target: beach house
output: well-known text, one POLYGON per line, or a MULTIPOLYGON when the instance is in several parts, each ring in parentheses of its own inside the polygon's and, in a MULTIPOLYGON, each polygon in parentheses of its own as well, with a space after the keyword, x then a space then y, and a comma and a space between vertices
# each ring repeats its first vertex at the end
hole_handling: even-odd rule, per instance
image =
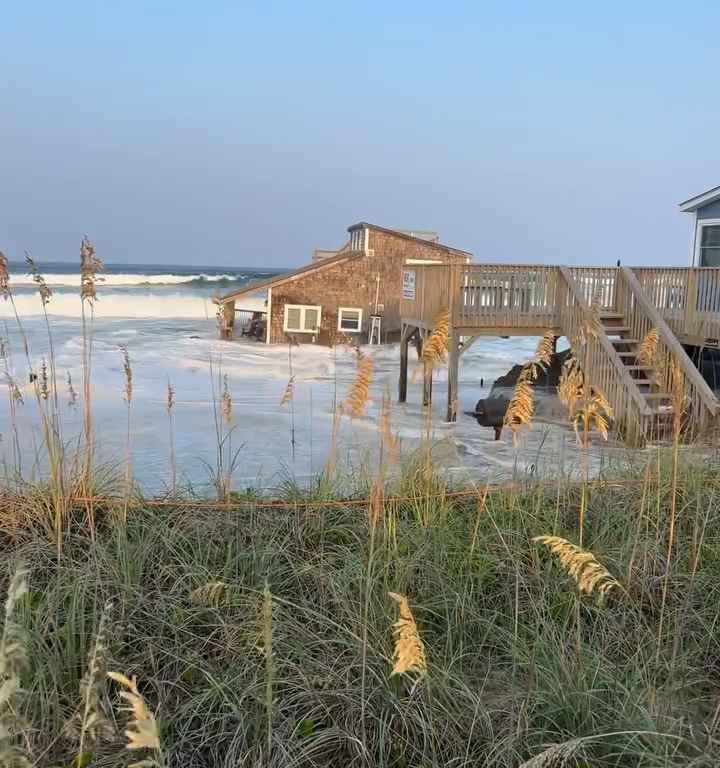
POLYGON ((402 298, 414 297, 416 268, 422 265, 465 264, 471 260, 471 253, 440 243, 436 232, 390 229, 362 221, 349 227, 347 241, 339 250, 316 250, 310 264, 262 282, 248 285, 218 299, 221 336, 228 338, 248 333, 248 324, 252 322, 252 335, 268 343, 285 343, 290 340, 328 345, 342 339, 351 339, 361 343, 382 343, 399 339, 401 325, 400 306, 402 298), (242 306, 242 300, 259 294, 264 298, 264 311, 252 314, 242 306))
POLYGON ((713 188, 680 203, 680 210, 693 215, 693 227, 691 257, 691 265, 695 267, 720 267, 720 185, 713 188))

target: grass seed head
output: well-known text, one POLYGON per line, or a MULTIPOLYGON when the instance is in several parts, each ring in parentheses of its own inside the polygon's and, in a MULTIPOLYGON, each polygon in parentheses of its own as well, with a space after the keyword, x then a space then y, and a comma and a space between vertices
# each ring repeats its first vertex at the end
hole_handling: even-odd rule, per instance
POLYGON ((9 298, 10 292, 8 261, 4 253, 0 250, 0 295, 5 300, 9 298))
POLYGON ((287 383, 280 401, 280 405, 281 407, 288 403, 292 401, 294 397, 294 388, 295 376, 291 375, 287 383))
POLYGON ((230 589, 229 585, 220 581, 209 582, 198 587, 190 593, 190 598, 193 603, 199 605, 216 605, 222 601, 226 596, 230 589))
POLYGON ((69 371, 67 372, 67 376, 68 398, 69 396, 68 405, 70 407, 74 407, 77 405, 77 401, 78 397, 73 385, 72 377, 69 371))
POLYGON ((394 650, 392 675, 414 672, 421 676, 426 674, 427 669, 424 645, 420 637, 415 620, 406 597, 398 593, 388 592, 389 597, 398 604, 399 619, 393 624, 394 650))
POLYGON ((120 344, 120 349, 122 357, 122 362, 125 381, 123 391, 123 398, 129 405, 132 401, 133 393, 133 375, 131 363, 128 350, 126 346, 120 344))
POLYGON ((437 363, 445 360, 445 354, 448 348, 449 338, 449 310, 445 309, 440 311, 433 320, 433 331, 422 347, 422 360, 426 365, 433 366, 437 363))
POLYGON ((29 275, 31 275, 34 283, 38 286, 38 290, 43 306, 47 306, 52 296, 52 292, 34 261, 26 251, 25 258, 29 271, 29 275))
POLYGON ((531 425, 534 410, 534 393, 531 382, 533 367, 529 363, 522 371, 515 386, 503 420, 503 426, 510 428, 513 433, 513 441, 516 446, 518 442, 521 428, 531 425))
POLYGON ((96 283, 103 279, 96 274, 104 269, 104 264, 96 255, 94 246, 92 245, 87 236, 81 240, 80 257, 80 274, 81 278, 80 293, 82 302, 87 301, 92 305, 97 298, 96 291, 96 283))
POLYGON ((158 729, 154 714, 149 710, 144 699, 137 687, 137 681, 135 677, 129 678, 124 674, 116 672, 108 672, 107 676, 123 688, 119 696, 128 704, 123 709, 131 715, 125 734, 127 738, 126 749, 131 750, 145 749, 159 751, 161 747, 158 729))
POLYGON ((221 399, 221 412, 224 422, 229 426, 233 423, 232 407, 232 397, 229 388, 229 381, 226 373, 223 377, 223 389, 221 399))
POLYGON ((659 336, 657 328, 651 328, 645 335, 638 346, 637 359, 639 364, 653 367, 655 366, 659 336))
POLYGON ((543 535, 532 538, 532 542, 541 544, 549 549, 557 558, 562 568, 573 578, 581 592, 589 595, 596 593, 600 602, 602 602, 607 592, 614 588, 622 589, 620 583, 597 560, 592 552, 585 550, 563 538, 557 536, 543 535))
POLYGON ((352 418, 358 418, 362 416, 367 402, 369 398, 369 390, 372 377, 373 367, 373 360, 365 356, 360 356, 358 359, 355 377, 343 405, 343 410, 352 418))
POLYGON ((175 391, 172 385, 168 379, 167 386, 166 407, 169 414, 171 412, 175 403, 175 391))

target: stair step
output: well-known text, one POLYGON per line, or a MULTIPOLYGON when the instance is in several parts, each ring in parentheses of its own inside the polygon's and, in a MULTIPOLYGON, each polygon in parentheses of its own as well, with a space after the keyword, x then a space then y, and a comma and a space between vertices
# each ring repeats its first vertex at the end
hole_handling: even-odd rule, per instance
POLYGON ((624 317, 623 313, 611 312, 601 312, 600 316, 601 320, 610 319, 623 319, 624 317))
POLYGON ((639 340, 635 339, 615 339, 614 338, 610 339, 611 343, 623 345, 637 344, 639 340))
MULTIPOLYGON (((625 365, 625 369, 629 371, 648 371, 653 369, 649 366, 637 365, 625 365)), ((620 356, 623 356, 623 353, 620 353, 620 356)))
POLYGON ((615 326, 604 326, 607 335, 627 332, 631 330, 630 326, 621 325, 615 326))
POLYGON ((663 400, 671 399, 672 397, 671 393, 643 393, 646 399, 663 400))
POLYGON ((638 353, 634 352, 617 352, 618 356, 622 358, 624 357, 627 358, 636 358, 638 353))

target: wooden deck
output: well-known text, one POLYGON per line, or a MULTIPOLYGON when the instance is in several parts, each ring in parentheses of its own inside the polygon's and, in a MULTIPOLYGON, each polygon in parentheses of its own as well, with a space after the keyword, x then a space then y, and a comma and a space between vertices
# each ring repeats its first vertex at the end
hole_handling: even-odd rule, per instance
MULTIPOLYGON (((551 330, 568 340, 592 385, 603 392, 613 407, 617 428, 634 445, 661 433, 672 413, 670 398, 672 369, 679 370, 684 389, 683 421, 688 432, 696 435, 717 425, 720 403, 682 346, 720 346, 720 268, 681 268, 571 267, 536 265, 466 265, 415 265, 414 298, 402 298, 401 307, 402 318, 400 400, 404 401, 407 391, 407 347, 411 337, 430 334, 435 317, 444 309, 450 312, 450 339, 447 420, 455 421, 460 354, 479 336, 533 336, 551 330), (653 327, 658 333, 659 339, 655 370, 640 366, 636 358, 638 344, 653 327), (580 341, 593 301, 599 302, 602 326, 597 336, 580 341)), ((424 402, 431 399, 431 377, 425 373, 424 402)))

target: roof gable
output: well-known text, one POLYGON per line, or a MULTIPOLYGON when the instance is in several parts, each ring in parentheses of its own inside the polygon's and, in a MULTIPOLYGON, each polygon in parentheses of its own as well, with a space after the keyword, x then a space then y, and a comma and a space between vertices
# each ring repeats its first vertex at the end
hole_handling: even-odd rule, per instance
POLYGON ((459 254, 464 257, 469 258, 473 257, 471 253, 442 243, 413 235, 406 231, 388 228, 362 221, 348 227, 348 233, 361 228, 369 228, 407 240, 444 251, 450 251, 459 254))
POLYGON ((679 207, 682 212, 693 212, 717 200, 720 200, 720 186, 717 186, 709 190, 680 203, 679 207))

